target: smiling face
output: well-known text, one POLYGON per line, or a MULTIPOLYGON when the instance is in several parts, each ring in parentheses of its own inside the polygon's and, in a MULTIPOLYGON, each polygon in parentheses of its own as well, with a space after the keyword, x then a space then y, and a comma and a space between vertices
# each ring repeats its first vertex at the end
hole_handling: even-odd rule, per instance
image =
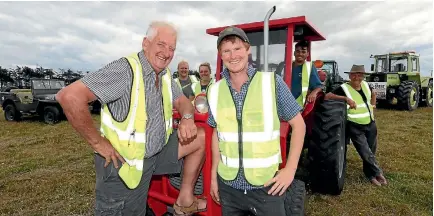
POLYGON ((247 71, 248 65, 248 57, 250 53, 250 46, 239 38, 235 36, 229 36, 223 40, 220 44, 220 49, 219 49, 223 63, 228 69, 232 73, 238 73, 243 71, 247 71))
POLYGON ((203 65, 199 67, 199 71, 200 79, 204 81, 210 81, 211 77, 211 75, 210 77, 211 72, 208 66, 207 65, 203 65))
POLYGON ((181 61, 178 65, 178 73, 180 77, 180 78, 184 79, 188 76, 189 72, 189 66, 187 62, 183 61, 181 61))
POLYGON ((306 59, 309 54, 307 47, 296 47, 294 52, 295 60, 298 63, 303 63, 306 59))
POLYGON ((170 63, 173 58, 176 47, 176 41, 177 37, 175 32, 172 29, 165 27, 158 28, 154 37, 150 38, 145 37, 142 43, 142 48, 143 46, 144 53, 148 60, 152 68, 158 73, 164 70, 170 63))
POLYGON ((361 83, 364 79, 364 73, 350 73, 349 75, 350 81, 352 86, 358 87, 361 86, 361 83))

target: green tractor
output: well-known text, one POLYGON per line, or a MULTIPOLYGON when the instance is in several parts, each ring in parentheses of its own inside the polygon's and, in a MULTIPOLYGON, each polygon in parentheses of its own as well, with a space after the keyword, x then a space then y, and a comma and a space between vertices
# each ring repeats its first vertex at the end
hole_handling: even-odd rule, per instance
POLYGON ((323 82, 323 89, 325 93, 331 92, 342 84, 346 82, 343 78, 339 73, 338 67, 338 63, 334 60, 317 60, 313 62, 321 78, 322 73, 325 73, 326 77, 324 81, 323 82))
POLYGON ((371 64, 371 73, 366 76, 366 80, 376 93, 378 105, 383 106, 396 105, 401 109, 411 111, 415 110, 420 105, 418 104, 423 103, 432 108, 433 100, 433 77, 423 77, 420 73, 420 63, 419 58, 420 56, 413 51, 404 51, 378 55, 371 55, 371 58, 375 59, 374 64, 371 64))

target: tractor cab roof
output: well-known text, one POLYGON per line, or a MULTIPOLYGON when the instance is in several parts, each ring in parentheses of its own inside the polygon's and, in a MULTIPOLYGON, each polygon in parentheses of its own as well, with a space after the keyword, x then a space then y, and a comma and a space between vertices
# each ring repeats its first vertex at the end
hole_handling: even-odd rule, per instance
MULTIPOLYGON (((311 23, 307 21, 305 16, 296 16, 298 17, 285 18, 281 19, 269 20, 269 26, 270 30, 275 29, 282 29, 286 28, 290 25, 294 25, 294 41, 298 41, 303 39, 309 41, 318 41, 325 40, 325 38, 311 23)), ((233 25, 242 29, 247 33, 252 32, 256 32, 263 31, 264 24, 263 20, 259 22, 248 23, 233 25)), ((222 26, 224 27, 219 27, 207 29, 206 32, 207 34, 217 36, 223 30, 230 26, 222 26)))

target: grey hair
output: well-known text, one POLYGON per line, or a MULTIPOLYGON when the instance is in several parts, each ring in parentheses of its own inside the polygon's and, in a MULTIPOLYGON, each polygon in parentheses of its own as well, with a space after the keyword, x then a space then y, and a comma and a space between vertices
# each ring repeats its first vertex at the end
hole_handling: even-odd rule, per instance
POLYGON ((175 27, 172 23, 164 21, 155 21, 151 22, 146 33, 146 36, 151 42, 153 39, 157 34, 159 29, 162 28, 170 29, 175 35, 176 37, 177 35, 177 31, 175 27))

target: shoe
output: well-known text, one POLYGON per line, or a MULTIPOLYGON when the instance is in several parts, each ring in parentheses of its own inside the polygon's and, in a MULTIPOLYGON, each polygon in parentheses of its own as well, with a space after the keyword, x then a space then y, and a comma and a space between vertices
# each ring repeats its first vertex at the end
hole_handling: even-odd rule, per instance
POLYGON ((385 177, 381 174, 375 177, 375 179, 383 185, 387 185, 387 181, 385 177))
POLYGON ((381 186, 381 183, 375 178, 373 178, 369 181, 371 181, 371 183, 377 186, 381 186))

